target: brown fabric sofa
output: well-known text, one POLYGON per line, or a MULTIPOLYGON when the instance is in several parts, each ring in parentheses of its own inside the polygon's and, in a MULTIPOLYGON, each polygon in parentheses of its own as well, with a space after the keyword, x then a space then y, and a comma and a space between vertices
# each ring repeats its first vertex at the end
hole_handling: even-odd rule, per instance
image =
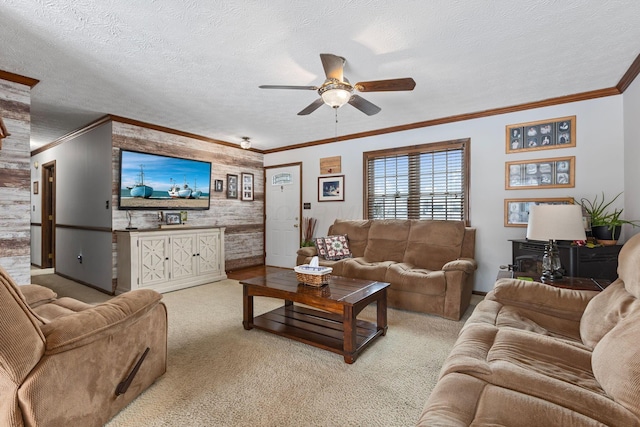
MULTIPOLYGON (((319 259, 320 265, 332 267, 334 275, 386 282, 391 283, 388 292, 388 305, 392 307, 433 314, 456 320, 460 319, 469 305, 473 286, 473 277, 478 265, 474 259, 475 243, 475 228, 467 227, 460 221, 410 220, 338 220, 328 229, 328 236, 347 235, 352 257, 338 260, 319 259)), ((299 248, 297 255, 297 265, 306 264, 318 253, 315 247, 299 248)))
POLYGON ((9 427, 32 426, 102 426, 119 411, 134 399, 166 371, 167 349, 167 312, 159 294, 151 290, 134 291, 118 296, 103 304, 91 305, 69 298, 58 298, 50 289, 36 285, 16 286, 4 269, 0 269, 0 425, 9 427), (150 349, 134 377, 129 376, 146 348, 150 349), (128 378, 133 378, 125 393, 117 395, 116 388, 128 378))
POLYGON ((464 326, 456 343, 441 371, 440 379, 427 401, 418 426, 468 426, 472 425, 513 426, 640 426, 640 235, 636 235, 625 244, 619 254, 618 279, 602 292, 561 289, 539 283, 508 279, 499 280, 492 291, 476 308, 464 326))

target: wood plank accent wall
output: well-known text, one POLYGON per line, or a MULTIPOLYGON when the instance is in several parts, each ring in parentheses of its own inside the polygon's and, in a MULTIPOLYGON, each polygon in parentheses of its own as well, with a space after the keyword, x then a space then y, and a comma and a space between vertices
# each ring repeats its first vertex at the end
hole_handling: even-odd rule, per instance
POLYGON ((30 284, 30 201, 31 193, 30 170, 30 86, 18 82, 0 79, 0 114, 10 135, 2 141, 0 156, 0 264, 18 284, 30 284))
MULTIPOLYGON (((188 225, 203 226, 226 227, 225 240, 226 270, 264 264, 264 248, 263 244, 264 226, 263 216, 264 208, 263 153, 214 143, 149 127, 141 126, 113 118, 113 197, 112 202, 113 210, 112 225, 114 230, 124 229, 128 222, 125 211, 117 209, 119 165, 119 149, 126 149, 212 162, 211 190, 210 210, 188 210, 188 225), (226 174, 235 174, 239 177, 242 172, 254 173, 254 201, 244 201, 226 198, 226 174), (224 192, 213 192, 215 178, 224 181, 224 192)), ((133 210, 132 215, 132 226, 139 228, 158 228, 157 211, 133 210)), ((114 232, 114 278, 117 277, 115 258, 116 250, 114 232)))

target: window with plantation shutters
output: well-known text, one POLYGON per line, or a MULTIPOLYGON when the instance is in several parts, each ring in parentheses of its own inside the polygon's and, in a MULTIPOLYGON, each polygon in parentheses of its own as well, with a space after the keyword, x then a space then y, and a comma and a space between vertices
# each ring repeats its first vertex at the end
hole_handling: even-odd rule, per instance
POLYGON ((465 139, 364 153, 365 181, 365 211, 368 219, 415 219, 462 220, 468 223, 468 177, 469 173, 468 160, 469 140, 465 139))

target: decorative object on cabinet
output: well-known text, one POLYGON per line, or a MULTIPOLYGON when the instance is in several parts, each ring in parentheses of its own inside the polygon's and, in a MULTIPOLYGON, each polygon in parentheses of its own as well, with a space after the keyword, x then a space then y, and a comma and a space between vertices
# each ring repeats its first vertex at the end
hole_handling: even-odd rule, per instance
POLYGON ((214 181, 214 191, 217 192, 223 192, 223 180, 217 179, 215 180, 214 181))
POLYGON ((210 197, 211 163, 204 161, 120 149, 120 170, 118 200, 118 209, 134 209, 159 210, 171 209, 182 210, 205 210, 210 208, 210 197))
POLYGON ((551 280, 561 279, 563 275, 557 244, 557 240, 578 241, 587 240, 582 219, 582 206, 573 204, 541 204, 530 206, 529 218, 526 235, 527 239, 543 241, 548 241, 542 261, 542 279, 551 280))
POLYGON ((241 173, 241 180, 242 184, 241 195, 241 200, 246 201, 254 201, 254 175, 251 173, 241 173))
POLYGON ((230 199, 237 199, 238 197, 238 175, 232 174, 227 174, 227 198, 230 199))
POLYGON ((116 231, 117 241, 117 261, 118 265, 116 294, 140 288, 150 288, 160 292, 166 292, 221 280, 227 277, 225 272, 224 227, 214 228, 184 228, 169 230, 155 229, 128 231, 116 231))
POLYGON ((341 173, 341 156, 332 156, 334 157, 320 158, 320 173, 321 175, 341 173))
POLYGON ((546 188, 568 188, 575 187, 575 156, 567 157, 538 159, 515 161, 505 163, 505 189, 546 188))
POLYGON ((338 176, 318 177, 318 202, 337 201, 344 201, 344 175, 336 175, 338 176))
POLYGON ((623 192, 618 193, 614 198, 607 202, 605 198, 604 192, 602 192, 602 199, 600 200, 597 194, 593 200, 581 198, 581 204, 587 214, 590 218, 591 229, 593 236, 600 244, 607 245, 615 245, 620 235, 622 224, 628 224, 634 227, 638 226, 638 220, 626 220, 619 218, 624 210, 616 208, 609 211, 611 206, 623 192))
POLYGON ((550 149, 576 147, 576 115, 567 117, 516 124, 506 126, 506 154, 517 152, 550 149))
POLYGON ((573 204, 575 200, 571 197, 566 197, 562 198, 533 198, 511 199, 504 199, 504 227, 526 227, 528 222, 529 216, 530 206, 540 204, 573 204))

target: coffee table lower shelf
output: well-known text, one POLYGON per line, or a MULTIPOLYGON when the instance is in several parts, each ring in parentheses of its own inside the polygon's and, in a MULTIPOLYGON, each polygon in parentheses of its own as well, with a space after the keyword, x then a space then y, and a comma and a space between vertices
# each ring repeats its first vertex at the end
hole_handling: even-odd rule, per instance
POLYGON ((344 356, 346 360, 353 361, 362 350, 372 341, 379 336, 385 334, 386 330, 382 328, 378 329, 377 325, 366 321, 357 319, 355 323, 356 335, 355 350, 350 354, 344 350, 344 329, 342 316, 331 313, 300 306, 289 304, 253 318, 253 327, 324 349, 344 356))

